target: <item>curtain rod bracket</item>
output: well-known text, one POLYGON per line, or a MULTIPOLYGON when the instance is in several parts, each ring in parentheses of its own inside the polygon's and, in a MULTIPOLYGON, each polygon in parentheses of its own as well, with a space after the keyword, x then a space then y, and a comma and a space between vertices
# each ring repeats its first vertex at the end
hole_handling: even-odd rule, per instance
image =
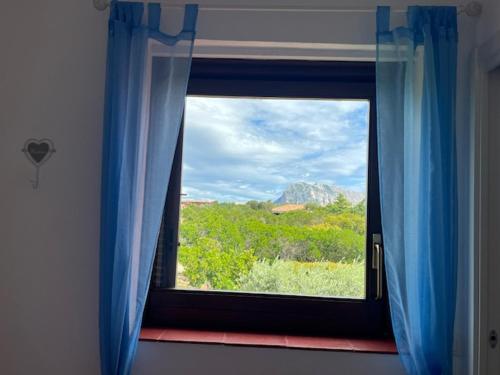
POLYGON ((108 0, 93 0, 93 4, 94 6, 97 10, 102 11, 108 8, 110 4, 110 1, 108 0))
POLYGON ((482 8, 483 8, 482 4, 478 1, 471 1, 463 5, 460 5, 459 8, 458 14, 465 14, 470 17, 479 17, 482 13, 482 8))

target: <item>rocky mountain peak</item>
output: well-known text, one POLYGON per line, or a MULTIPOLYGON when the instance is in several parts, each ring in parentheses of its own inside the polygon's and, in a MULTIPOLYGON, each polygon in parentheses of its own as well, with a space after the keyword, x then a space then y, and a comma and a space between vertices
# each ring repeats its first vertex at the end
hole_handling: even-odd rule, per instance
POLYGON ((279 204, 299 204, 314 203, 323 206, 334 203, 336 200, 339 194, 343 194, 350 203, 356 204, 365 199, 365 194, 363 193, 352 191, 332 185, 314 183, 298 182, 289 185, 281 195, 274 203, 279 204))

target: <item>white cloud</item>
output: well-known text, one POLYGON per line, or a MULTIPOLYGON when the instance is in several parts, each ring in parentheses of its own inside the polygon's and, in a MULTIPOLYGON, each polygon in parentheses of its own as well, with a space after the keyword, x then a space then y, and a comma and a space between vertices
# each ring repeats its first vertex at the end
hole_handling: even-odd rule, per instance
POLYGON ((288 184, 299 181, 334 183, 349 189, 362 190, 366 183, 368 102, 364 101, 345 101, 223 98, 189 97, 187 101, 184 143, 183 180, 183 190, 191 199, 208 199, 245 201, 251 199, 275 199, 288 184))

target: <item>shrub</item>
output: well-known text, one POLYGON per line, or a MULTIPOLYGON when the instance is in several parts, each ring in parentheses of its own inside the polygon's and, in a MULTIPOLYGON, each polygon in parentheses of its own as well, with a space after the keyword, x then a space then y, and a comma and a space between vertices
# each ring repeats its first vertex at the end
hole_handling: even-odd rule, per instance
POLYGON ((251 250, 223 249, 216 240, 209 238, 200 238, 194 245, 188 246, 181 246, 179 249, 179 262, 184 266, 184 274, 188 279, 191 286, 198 288, 205 286, 209 289, 232 290, 239 288, 237 282, 239 278, 247 274, 256 260, 251 250))
POLYGON ((332 262, 343 264, 352 263, 358 264, 364 260, 365 248, 365 203, 362 202, 354 207, 340 195, 338 200, 332 205, 324 207, 308 205, 306 209, 274 216, 271 211, 272 203, 251 201, 243 205, 228 203, 218 203, 201 206, 188 206, 182 209, 180 232, 179 262, 184 266, 184 274, 191 286, 233 290, 239 288, 241 280, 250 272, 256 272, 267 265, 275 264, 276 260, 319 263, 332 262), (253 263, 258 260, 260 265, 253 267, 253 263))
POLYGON ((355 262, 350 264, 327 262, 311 262, 305 263, 290 261, 277 260, 273 262, 265 261, 256 262, 249 273, 241 277, 239 289, 243 291, 261 292, 284 293, 318 296, 329 296, 359 298, 364 298, 365 292, 364 283, 365 267, 363 262, 355 262))

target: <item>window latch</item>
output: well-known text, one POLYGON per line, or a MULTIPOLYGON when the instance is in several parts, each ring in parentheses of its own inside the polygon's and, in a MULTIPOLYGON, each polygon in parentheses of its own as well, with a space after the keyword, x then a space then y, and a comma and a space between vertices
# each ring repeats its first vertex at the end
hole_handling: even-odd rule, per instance
POLYGON ((381 236, 380 234, 373 234, 372 243, 372 269, 376 270, 376 290, 375 299, 378 300, 382 299, 383 291, 383 263, 384 265, 383 258, 383 252, 381 236))

